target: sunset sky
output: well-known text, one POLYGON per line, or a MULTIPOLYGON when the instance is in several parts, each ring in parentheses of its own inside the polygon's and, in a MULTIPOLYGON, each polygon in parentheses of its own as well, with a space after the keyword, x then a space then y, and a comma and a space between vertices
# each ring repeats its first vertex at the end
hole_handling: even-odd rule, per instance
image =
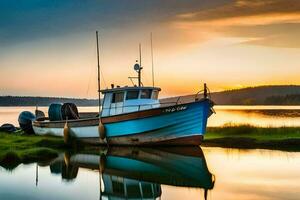
POLYGON ((214 91, 250 86, 278 84, 300 84, 300 0, 294 0, 181 0, 77 0, 0 0, 0 95, 18 95, 80 97, 93 98, 97 97, 96 52, 95 31, 99 29, 100 39, 100 59, 104 79, 102 78, 102 88, 108 87, 112 82, 116 85, 132 85, 127 76, 134 76, 133 66, 138 56, 138 43, 142 44, 143 81, 144 85, 151 85, 150 31, 153 33, 155 84, 161 87, 163 96, 169 96, 194 93, 201 89, 204 82, 214 91))

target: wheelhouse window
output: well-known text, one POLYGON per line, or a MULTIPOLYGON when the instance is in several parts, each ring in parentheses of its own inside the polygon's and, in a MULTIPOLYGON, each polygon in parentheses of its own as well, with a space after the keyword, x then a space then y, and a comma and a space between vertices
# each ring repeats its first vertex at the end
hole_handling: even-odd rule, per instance
POLYGON ((132 91, 127 91, 126 100, 138 99, 139 94, 139 90, 130 90, 132 91))
POLYGON ((156 90, 155 89, 152 93, 152 99, 158 99, 158 91, 156 90))
POLYGON ((116 103, 123 102, 124 98, 124 92, 115 92, 117 93, 113 93, 112 99, 112 103, 116 103))
POLYGON ((141 90, 141 99, 150 99, 151 97, 152 90, 150 89, 143 89, 145 90, 141 90))

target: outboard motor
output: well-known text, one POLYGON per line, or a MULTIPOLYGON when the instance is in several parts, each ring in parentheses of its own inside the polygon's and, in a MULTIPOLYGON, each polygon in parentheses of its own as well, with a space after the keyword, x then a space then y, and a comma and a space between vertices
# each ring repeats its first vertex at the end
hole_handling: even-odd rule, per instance
POLYGON ((24 111, 20 113, 18 120, 20 127, 25 133, 30 134, 34 134, 34 129, 33 131, 32 123, 36 118, 34 114, 28 111, 24 111))
POLYGON ((77 107, 74 103, 64 103, 61 109, 62 111, 62 116, 63 120, 67 120, 66 119, 70 120, 79 119, 79 115, 77 107))

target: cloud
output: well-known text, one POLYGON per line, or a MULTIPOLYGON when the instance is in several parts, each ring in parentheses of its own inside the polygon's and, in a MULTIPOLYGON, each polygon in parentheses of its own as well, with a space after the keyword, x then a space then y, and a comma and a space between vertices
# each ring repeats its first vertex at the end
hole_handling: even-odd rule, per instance
MULTIPOLYGON (((27 42, 47 38, 59 37, 67 35, 100 29, 110 33, 117 32, 119 36, 129 33, 133 33, 163 24, 176 15, 185 12, 194 12, 198 9, 204 9, 218 5, 224 0, 211 1, 207 0, 170 0, 166 1, 156 0, 147 1, 135 0, 116 0, 112 1, 102 0, 91 0, 87 1, 77 0, 66 0, 62 1, 58 0, 0 0, 0 46, 16 44, 22 42, 27 42)), ((161 30, 165 27, 160 26, 161 30)))
POLYGON ((298 39, 300 34, 300 25, 297 23, 283 23, 281 24, 255 25, 251 26, 250 28, 247 26, 233 26, 226 28, 228 29, 223 29, 223 34, 232 37, 232 36, 237 37, 243 37, 250 38, 245 42, 241 43, 247 44, 267 46, 273 47, 290 48, 300 48, 300 39, 298 39))
POLYGON ((300 0, 267 0, 263 1, 259 0, 238 0, 233 2, 220 6, 211 9, 203 10, 196 12, 185 13, 178 15, 172 24, 175 28, 195 33, 195 35, 199 35, 202 32, 206 32, 206 35, 211 35, 211 37, 217 36, 240 37, 249 38, 249 41, 245 44, 256 44, 277 47, 281 47, 300 48, 299 30, 300 26, 300 0))
POLYGON ((231 36, 248 38, 247 33, 243 31, 244 27, 251 29, 265 29, 265 31, 260 30, 259 38, 249 38, 248 44, 257 44, 270 46, 272 39, 276 38, 277 42, 272 46, 298 47, 299 41, 297 27, 300 23, 300 0, 238 0, 234 1, 224 0, 208 1, 210 0, 180 0, 176 1, 172 0, 164 1, 154 0, 150 1, 130 0, 117 0, 113 2, 97 0, 84 1, 78 0, 52 1, 54 0, 30 0, 26 1, 12 0, 2 0, 0 3, 0 42, 1 46, 10 45, 47 38, 66 36, 76 33, 87 32, 93 31, 100 28, 108 35, 128 37, 128 35, 135 35, 139 32, 143 35, 152 31, 158 37, 159 45, 168 48, 167 46, 192 44, 202 42, 214 37, 224 36, 233 37, 231 36), (292 29, 285 29, 281 30, 272 28, 271 24, 295 24, 292 29), (269 31, 273 29, 277 32, 269 31), (295 42, 291 42, 292 38, 295 42))
POLYGON ((238 18, 247 19, 247 17, 262 16, 275 16, 279 14, 283 16, 291 15, 298 16, 300 13, 300 0, 263 0, 265 1, 259 0, 236 0, 236 1, 220 6, 210 9, 204 10, 197 12, 189 13, 178 15, 178 18, 184 21, 204 21, 202 22, 209 21, 213 21, 233 19, 238 18))

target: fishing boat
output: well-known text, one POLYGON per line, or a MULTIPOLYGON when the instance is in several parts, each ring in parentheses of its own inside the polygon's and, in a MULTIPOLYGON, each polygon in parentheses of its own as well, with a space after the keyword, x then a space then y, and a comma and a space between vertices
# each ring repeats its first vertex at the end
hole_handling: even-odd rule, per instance
POLYGON ((144 86, 142 82, 141 46, 139 47, 140 57, 139 63, 134 64, 134 69, 137 73, 137 77, 128 77, 132 80, 137 79, 137 85, 132 81, 133 85, 121 87, 112 85, 110 89, 100 89, 100 67, 99 62, 98 31, 97 33, 98 83, 99 111, 96 113, 78 113, 77 108, 66 106, 68 112, 61 114, 61 106, 52 108, 58 108, 54 113, 49 109, 49 117, 37 117, 32 124, 35 134, 42 135, 51 135, 64 137, 65 142, 69 143, 72 140, 76 139, 87 143, 94 144, 125 145, 199 145, 203 139, 206 130, 207 120, 213 111, 213 103, 210 98, 206 84, 204 84, 203 97, 201 92, 196 93, 193 101, 182 103, 179 96, 176 101, 168 102, 161 102, 158 97, 161 88, 153 86, 144 86), (54 117, 57 115, 64 115, 64 117, 54 117), (101 93, 103 94, 103 100, 100 99, 101 93))
POLYGON ((161 185, 165 185, 181 187, 185 187, 199 189, 204 189, 204 194, 207 198, 207 191, 214 188, 215 178, 210 172, 207 166, 204 155, 200 147, 186 147, 154 148, 120 147, 113 147, 106 150, 102 150, 97 149, 86 152, 66 153, 61 155, 50 163, 51 172, 57 174, 61 173, 63 179, 68 180, 75 180, 80 169, 92 170, 95 173, 99 173, 100 195, 100 199, 156 199, 162 196, 163 191, 161 185))

